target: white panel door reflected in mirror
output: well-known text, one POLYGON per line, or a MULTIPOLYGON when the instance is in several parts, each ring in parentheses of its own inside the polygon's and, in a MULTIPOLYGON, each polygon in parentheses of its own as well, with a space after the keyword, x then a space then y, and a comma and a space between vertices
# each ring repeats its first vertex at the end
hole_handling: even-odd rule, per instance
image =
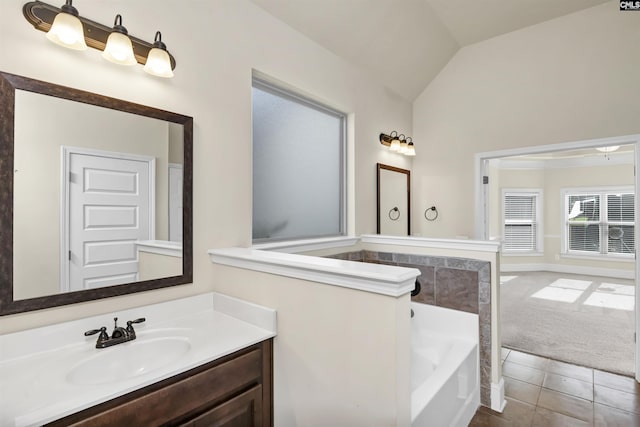
POLYGON ((182 187, 183 145, 183 126, 162 120, 26 91, 18 90, 15 97, 14 249, 14 300, 18 300, 173 276, 182 274, 182 259, 153 253, 160 266, 146 267, 145 277, 140 277, 139 242, 179 243, 177 253, 181 253, 182 239, 182 200, 182 187), (34 117, 39 118, 36 126, 33 122, 34 117))
POLYGON ((377 234, 400 236, 406 236, 410 235, 410 171, 408 170, 378 163, 377 166, 377 234))

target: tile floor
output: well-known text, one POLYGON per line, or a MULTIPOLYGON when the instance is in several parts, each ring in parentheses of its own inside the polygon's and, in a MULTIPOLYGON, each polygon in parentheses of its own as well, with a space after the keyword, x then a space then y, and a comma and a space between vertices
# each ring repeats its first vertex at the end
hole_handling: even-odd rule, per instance
POLYGON ((600 426, 623 427, 640 426, 640 385, 632 378, 583 367, 503 348, 502 352, 503 372, 507 405, 503 413, 498 413, 484 407, 480 408, 471 422, 470 427, 499 426, 537 427, 542 426, 600 426))

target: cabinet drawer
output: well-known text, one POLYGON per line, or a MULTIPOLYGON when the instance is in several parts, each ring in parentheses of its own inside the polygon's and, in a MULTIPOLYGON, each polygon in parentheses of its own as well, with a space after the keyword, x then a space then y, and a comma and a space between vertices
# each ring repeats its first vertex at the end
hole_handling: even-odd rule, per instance
POLYGON ((185 424, 179 427, 262 427, 262 387, 258 385, 236 397, 227 401, 204 413, 185 424))
POLYGON ((260 383, 262 379, 262 352, 259 348, 233 359, 141 396, 133 395, 131 399, 115 406, 106 403, 95 407, 100 411, 93 410, 86 417, 82 417, 82 413, 76 414, 52 424, 57 425, 88 426, 94 427, 105 426, 142 426, 146 427, 165 424, 179 417, 205 409, 249 386, 260 383), (104 410, 100 410, 102 405, 107 406, 104 410))

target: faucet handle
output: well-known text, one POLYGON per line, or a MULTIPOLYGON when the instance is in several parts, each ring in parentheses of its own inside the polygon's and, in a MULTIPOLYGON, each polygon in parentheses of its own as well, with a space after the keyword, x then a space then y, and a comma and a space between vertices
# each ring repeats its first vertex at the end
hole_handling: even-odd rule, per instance
POLYGON ((127 321, 127 326, 126 330, 130 333, 135 334, 134 327, 131 325, 141 323, 146 321, 146 318, 139 318, 131 321, 127 321))
POLYGON ((99 329, 95 329, 84 332, 84 336, 88 336, 93 335, 97 333, 100 333, 99 340, 108 340, 109 338, 108 334, 106 332, 106 326, 105 328, 104 326, 99 329))

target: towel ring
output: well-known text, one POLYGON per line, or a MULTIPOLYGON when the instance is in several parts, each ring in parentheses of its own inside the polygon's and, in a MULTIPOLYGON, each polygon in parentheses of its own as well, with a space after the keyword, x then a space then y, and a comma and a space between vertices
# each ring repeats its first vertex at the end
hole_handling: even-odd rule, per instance
POLYGON ((425 210, 424 215, 425 219, 429 221, 435 221, 438 217, 438 212, 435 206, 433 206, 425 210), (435 212, 431 214, 428 213, 431 211, 435 212))
POLYGON ((400 212, 398 208, 399 207, 394 207, 389 211, 388 215, 391 220, 394 221, 398 220, 400 216, 400 212))

